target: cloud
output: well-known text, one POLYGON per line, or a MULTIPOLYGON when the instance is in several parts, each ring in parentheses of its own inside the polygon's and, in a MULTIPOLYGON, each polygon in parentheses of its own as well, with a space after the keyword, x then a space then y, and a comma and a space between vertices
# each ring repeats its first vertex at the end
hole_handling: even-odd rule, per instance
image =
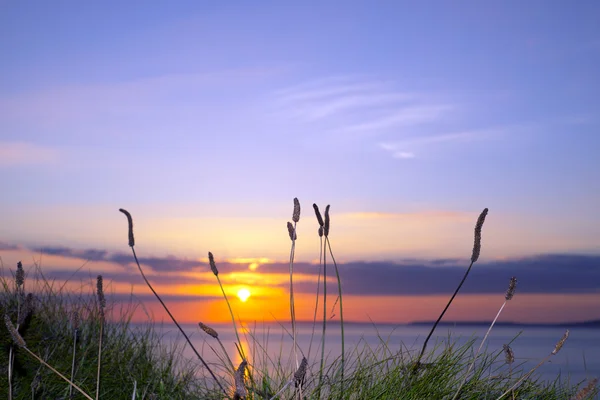
POLYGON ((416 149, 421 149, 425 146, 429 146, 440 145, 446 143, 460 142, 465 143, 482 140, 488 140, 510 131, 524 128, 514 126, 512 127, 503 127, 474 130, 470 130, 447 133, 421 134, 417 136, 406 137, 392 142, 382 142, 378 143, 379 148, 390 153, 392 157, 401 159, 408 158, 412 158, 416 155, 412 152, 416 149))
MULTIPOLYGON (((460 293, 477 294, 504 293, 511 277, 516 276, 519 282, 517 293, 552 293, 556 294, 579 293, 600 293, 600 255, 548 254, 528 257, 476 263, 460 293)), ((462 278, 469 260, 449 259, 406 259, 397 261, 356 261, 338 264, 345 294, 362 296, 401 295, 446 295, 452 293, 462 278)), ((140 263, 150 268, 161 284, 189 285, 200 284, 214 284, 208 263, 204 260, 190 260, 170 256, 140 258, 140 263)), ((217 262, 220 275, 232 283, 245 283, 250 279, 257 284, 287 289, 288 263, 271 261, 261 266, 259 272, 248 268, 248 264, 223 260, 217 262)), ((91 257, 98 261, 104 261, 131 266, 133 260, 129 253, 110 253, 98 249, 78 250, 63 248, 45 248, 46 253, 71 258, 91 257)), ((316 280, 319 269, 318 265, 305 262, 295 263, 295 270, 299 277, 294 289, 301 293, 314 293, 316 280)), ((106 272, 106 278, 118 282, 130 284, 139 281, 137 269, 126 269, 106 272)), ((89 271, 74 272, 63 268, 54 268, 45 275, 58 279, 89 279, 89 271)), ((88 269, 92 269, 94 264, 88 264, 88 269)))
POLYGON ((419 124, 436 121, 455 106, 429 101, 423 94, 397 90, 393 82, 377 81, 354 77, 334 77, 310 82, 278 90, 273 93, 277 113, 291 119, 307 123, 319 123, 328 125, 328 129, 334 134, 349 133, 382 132, 398 126, 419 124))
POLYGON ((411 125, 435 121, 446 111, 451 110, 453 107, 449 105, 434 105, 432 106, 423 106, 405 107, 391 112, 379 118, 367 122, 346 126, 340 130, 344 132, 371 131, 385 130, 389 128, 406 125, 411 125))
POLYGON ((19 246, 10 244, 4 242, 0 242, 0 251, 6 251, 19 250, 20 248, 19 246))
MULTIPOLYGON (((600 256, 566 255, 543 255, 533 257, 476 264, 473 268, 460 293, 481 294, 495 293, 500 294, 505 292, 511 277, 516 276, 518 280, 517 293, 600 293, 600 256)), ((398 263, 388 262, 352 262, 338 265, 345 293, 352 295, 429 295, 452 294, 467 269, 467 261, 459 262, 452 260, 434 260, 430 262, 424 261, 410 261, 398 263)), ((309 291, 310 285, 301 282, 296 289, 309 291)))
POLYGON ((0 142, 0 167, 5 166, 18 166, 44 164, 54 163, 58 161, 60 154, 57 149, 24 142, 0 142))
POLYGON ((394 152, 393 155, 394 158, 407 159, 414 158, 415 156, 413 153, 409 152, 405 152, 399 151, 401 152, 394 152))

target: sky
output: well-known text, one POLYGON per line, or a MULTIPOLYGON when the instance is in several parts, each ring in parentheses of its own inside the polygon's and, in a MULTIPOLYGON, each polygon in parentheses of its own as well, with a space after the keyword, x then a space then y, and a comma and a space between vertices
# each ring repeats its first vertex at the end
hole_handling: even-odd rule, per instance
MULTIPOLYGON (((490 208, 483 230, 481 257, 446 318, 452 320, 491 320, 502 303, 511 275, 519 279, 517 293, 501 319, 520 322, 552 322, 600 319, 600 178, 600 74, 600 4, 594 1, 566 2, 389 1, 265 2, 37 2, 0 1, 0 183, 0 255, 5 279, 21 260, 32 278, 42 270, 46 278, 66 281, 65 289, 79 290, 102 273, 115 301, 128 301, 132 292, 158 318, 165 317, 136 269, 127 240, 127 220, 117 209, 124 208, 133 214, 137 253, 147 274, 181 320, 223 322, 229 314, 206 258, 209 250, 215 255, 223 284, 240 320, 289 320, 289 262, 291 242, 286 228, 297 196, 302 208, 295 247, 295 290, 299 319, 312 320, 319 276, 320 240, 312 204, 331 205, 330 243, 341 275, 346 320, 401 323, 435 319, 465 272, 473 248, 473 227, 483 208, 490 208), (251 292, 245 303, 235 296, 242 288, 251 292)), ((337 285, 328 253, 328 284, 330 294, 337 285)))

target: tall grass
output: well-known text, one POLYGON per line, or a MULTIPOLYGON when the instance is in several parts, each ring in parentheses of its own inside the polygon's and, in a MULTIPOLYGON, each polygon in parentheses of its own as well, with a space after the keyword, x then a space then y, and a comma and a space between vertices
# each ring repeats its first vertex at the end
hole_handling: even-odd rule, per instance
POLYGON ((130 213, 122 209, 128 220, 128 236, 133 258, 142 278, 170 317, 185 342, 166 347, 151 320, 141 326, 130 323, 134 314, 142 305, 131 300, 127 303, 107 302, 104 296, 105 286, 100 274, 96 281, 81 282, 80 291, 67 291, 65 286, 45 278, 39 265, 35 263, 27 276, 21 262, 11 276, 3 267, 0 277, 0 313, 3 317, 5 328, 0 329, 1 360, 0 369, 5 378, 0 380, 0 398, 15 399, 161 399, 466 399, 589 399, 598 394, 597 379, 575 385, 539 382, 535 374, 538 368, 553 357, 566 343, 568 332, 533 369, 525 371, 523 363, 514 366, 515 356, 509 343, 498 349, 484 349, 484 344, 502 310, 514 294, 516 278, 512 279, 503 304, 475 352, 475 339, 461 345, 450 336, 427 347, 435 329, 461 288, 474 264, 480 256, 482 229, 488 210, 483 210, 476 223, 471 262, 462 280, 418 351, 404 346, 397 348, 390 346, 390 338, 379 337, 378 345, 369 345, 365 340, 346 352, 343 313, 343 266, 336 263, 330 240, 331 219, 328 205, 323 219, 316 204, 313 205, 319 228, 323 291, 317 288, 311 341, 307 352, 297 341, 296 302, 294 295, 294 256, 298 238, 296 229, 300 216, 300 202, 294 198, 293 224, 288 222, 288 231, 292 244, 290 252, 290 310, 291 330, 282 322, 278 354, 273 354, 269 328, 261 336, 256 328, 242 331, 249 348, 243 350, 240 331, 211 253, 209 263, 228 305, 236 340, 235 344, 241 360, 236 368, 217 331, 200 321, 197 327, 220 346, 206 345, 218 361, 209 364, 190 340, 191 333, 184 330, 146 277, 134 250, 133 221, 130 213), (337 356, 326 356, 327 298, 327 252, 334 265, 338 287, 336 303, 339 312, 342 353, 337 356), (319 345, 320 357, 313 357, 311 353, 320 299, 324 308, 319 345), (196 361, 183 357, 184 346, 188 346, 196 356, 196 361), (292 354, 284 354, 282 343, 292 341, 292 354))

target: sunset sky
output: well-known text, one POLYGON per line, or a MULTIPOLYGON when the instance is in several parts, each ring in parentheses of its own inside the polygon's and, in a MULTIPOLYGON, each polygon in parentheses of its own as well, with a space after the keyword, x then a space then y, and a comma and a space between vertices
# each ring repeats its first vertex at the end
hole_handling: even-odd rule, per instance
MULTIPOLYGON (((125 208, 133 214, 138 255, 150 279, 181 320, 227 321, 227 308, 206 259, 208 251, 214 253, 223 283, 238 316, 245 320, 288 320, 290 238, 285 225, 292 217, 293 197, 299 198, 303 210, 297 229, 295 278, 299 319, 310 320, 313 314, 319 263, 319 238, 312 204, 331 205, 331 245, 343 279, 345 318, 355 321, 405 322, 436 319, 469 264, 477 215, 488 206, 480 259, 446 318, 450 320, 491 320, 502 301, 511 275, 519 280, 516 297, 501 317, 506 321, 549 322, 600 319, 600 24, 600 3, 591 0, 574 3, 538 1, 332 2, 116 2, 0 2, 0 221, 0 254, 6 278, 20 259, 32 277, 39 262, 47 279, 68 280, 67 288, 76 290, 102 273, 115 300, 127 300, 131 292, 160 319, 163 315, 138 272, 127 244, 127 220, 117 209, 125 208), (235 297, 241 288, 251 292, 246 303, 235 297)), ((327 268, 330 293, 337 287, 332 268, 327 268)))

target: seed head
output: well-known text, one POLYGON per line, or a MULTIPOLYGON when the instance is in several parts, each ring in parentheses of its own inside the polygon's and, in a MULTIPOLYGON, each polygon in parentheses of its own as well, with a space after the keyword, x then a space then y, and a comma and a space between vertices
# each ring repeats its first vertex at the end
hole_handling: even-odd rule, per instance
POLYGON ((209 259, 209 263, 212 271, 215 276, 218 276, 218 272, 219 273, 214 260, 213 254, 210 251, 208 254, 209 259))
POLYGON ((293 215, 292 220, 294 222, 298 222, 300 218, 300 204, 298 199, 296 198, 295 197, 293 201, 294 203, 293 215))
POLYGON ((8 315, 6 313, 4 316, 5 323, 8 330, 14 342, 20 347, 26 347, 26 343, 12 323, 8 315))
POLYGON ((517 280, 515 276, 511 277, 508 289, 506 293, 505 298, 507 301, 512 299, 514 295, 514 293, 516 289, 517 280))
POLYGON ((18 288, 22 287, 24 283, 24 271, 22 265, 23 264, 19 261, 17 264, 17 269, 15 273, 15 282, 18 288))
POLYGON ((235 376, 234 376, 236 388, 235 391, 234 398, 241 399, 245 399, 247 395, 247 391, 245 385, 244 379, 247 362, 245 359, 239 365, 238 369, 235 372, 235 376))
POLYGON ((588 384, 577 393, 571 400, 582 400, 586 398, 595 388, 598 382, 598 378, 595 378, 588 382, 588 384))
POLYGON ((291 222, 287 222, 287 227, 290 238, 293 241, 297 239, 297 235, 294 227, 292 223, 291 222))
POLYGON ((553 355, 555 355, 560 351, 563 346, 569 335, 569 331, 568 328, 562 337, 556 345, 554 350, 552 352, 553 355))
POLYGON ((317 219, 320 227, 323 227, 324 223, 324 222, 319 209, 316 203, 313 203, 313 206, 315 213, 317 219))
POLYGON ((218 339, 218 333, 212 328, 208 326, 201 322, 199 322, 199 327, 206 333, 212 337, 216 339, 218 339))
POLYGON ((129 246, 133 248, 135 244, 133 230, 133 223, 131 214, 126 210, 121 208, 119 211, 126 215, 128 222, 128 232, 129 246))
POLYGON ((302 386, 304 383, 305 376, 308 362, 307 361, 306 357, 303 357, 303 358, 300 365, 298 369, 294 374, 295 387, 297 388, 302 386))
POLYGON ((327 238, 329 234, 330 226, 330 220, 329 213, 330 205, 327 205, 325 211, 325 218, 323 227, 324 235, 327 238))
POLYGON ((97 277, 97 295, 100 312, 100 316, 104 317, 104 309, 106 305, 106 302, 103 290, 103 278, 100 274, 97 277))
POLYGON ((474 235, 474 245, 471 260, 472 264, 477 261, 479 257, 481 248, 481 233, 482 227, 488 212, 488 208, 485 208, 482 212, 478 218, 475 228, 474 235))
POLYGON ((78 331, 80 322, 80 318, 79 314, 77 310, 73 310, 71 314, 71 320, 72 328, 74 331, 78 331))
POLYGON ((514 355, 513 351, 509 345, 504 344, 503 347, 503 348, 505 355, 505 360, 507 364, 512 364, 514 361, 514 355))

